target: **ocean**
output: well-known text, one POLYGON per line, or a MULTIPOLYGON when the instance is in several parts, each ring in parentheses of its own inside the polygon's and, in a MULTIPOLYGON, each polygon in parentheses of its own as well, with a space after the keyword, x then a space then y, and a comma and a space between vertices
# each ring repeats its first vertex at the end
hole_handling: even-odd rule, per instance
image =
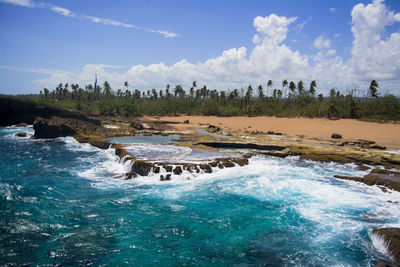
MULTIPOLYGON (((169 266, 184 265, 217 266, 240 265, 287 266, 373 266, 380 260, 391 261, 382 240, 370 234, 374 228, 400 225, 400 193, 393 191, 384 192, 377 187, 349 181, 334 179, 335 174, 358 176, 364 175, 369 171, 360 171, 353 164, 319 163, 289 157, 284 159, 261 155, 250 158, 248 166, 219 169, 210 174, 202 173, 191 176, 173 176, 171 181, 160 181, 159 174, 127 180, 112 178, 127 171, 127 164, 120 163, 113 149, 102 150, 87 144, 80 144, 70 137, 47 140, 34 140, 27 137, 15 137, 15 133, 23 131, 33 135, 33 128, 29 127, 0 127, 0 265, 28 265, 41 266, 56 265, 147 266, 152 265, 169 266)), ((144 141, 142 137, 137 140, 143 156, 150 150, 149 157, 165 153, 170 157, 186 157, 191 151, 164 144, 158 137, 144 141)))

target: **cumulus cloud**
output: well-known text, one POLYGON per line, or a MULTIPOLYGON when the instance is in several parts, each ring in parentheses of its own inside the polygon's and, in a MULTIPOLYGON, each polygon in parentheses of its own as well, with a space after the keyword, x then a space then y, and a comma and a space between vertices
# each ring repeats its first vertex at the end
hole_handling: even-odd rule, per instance
POLYGON ((388 10, 383 0, 375 0, 369 5, 359 4, 352 9, 352 24, 351 31, 353 32, 354 38, 352 49, 352 58, 349 63, 352 67, 354 72, 361 78, 373 77, 376 79, 400 79, 400 32, 391 33, 388 38, 382 39, 382 36, 385 32, 385 27, 400 21, 400 13, 395 13, 392 11, 388 10))
POLYGON ((357 88, 367 88, 369 82, 376 78, 385 89, 392 89, 391 93, 400 94, 398 86, 400 82, 400 32, 394 32, 384 39, 385 27, 400 21, 400 13, 396 13, 387 9, 383 1, 376 0, 367 5, 359 4, 352 9, 352 23, 351 28, 354 38, 350 59, 344 59, 337 55, 337 51, 331 48, 332 42, 327 37, 319 36, 312 42, 318 50, 316 54, 307 56, 289 47, 285 42, 291 24, 296 21, 296 17, 286 17, 273 14, 265 17, 256 17, 253 22, 256 33, 253 37, 254 48, 248 49, 244 47, 230 49, 223 51, 221 55, 196 64, 191 63, 184 59, 172 65, 166 65, 162 63, 147 65, 135 65, 125 70, 112 69, 104 65, 85 65, 81 72, 56 71, 48 78, 35 81, 38 88, 48 87, 52 88, 60 82, 78 83, 82 86, 92 82, 96 73, 101 81, 109 81, 114 88, 121 88, 124 81, 128 81, 132 88, 148 89, 153 88, 164 88, 166 84, 180 84, 188 88, 195 79, 199 85, 205 84, 210 88, 227 89, 240 88, 251 84, 255 85, 264 84, 271 78, 278 87, 283 79, 298 81, 300 79, 306 82, 317 80, 320 91, 325 92, 332 88, 337 88, 343 90, 357 88))
POLYGON ((326 49, 330 48, 331 44, 331 41, 329 39, 325 38, 321 35, 315 39, 313 45, 318 49, 326 49))
POLYGON ((95 23, 99 23, 104 25, 120 27, 136 29, 137 30, 142 30, 153 33, 161 34, 165 38, 171 38, 179 36, 178 34, 173 32, 169 31, 162 30, 136 26, 136 25, 125 23, 110 19, 106 18, 102 18, 98 17, 75 13, 68 9, 63 7, 57 6, 51 4, 40 2, 36 3, 31 0, 0 0, 0 2, 26 7, 35 7, 44 8, 52 11, 58 14, 66 17, 78 19, 83 20, 87 20, 95 23))

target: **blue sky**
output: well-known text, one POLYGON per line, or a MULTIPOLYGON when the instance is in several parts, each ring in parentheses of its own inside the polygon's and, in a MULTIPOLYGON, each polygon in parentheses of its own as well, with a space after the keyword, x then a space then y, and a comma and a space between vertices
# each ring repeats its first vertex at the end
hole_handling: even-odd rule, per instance
POLYGON ((278 1, 253 0, 213 1, 165 0, 119 1, 79 0, 62 1, 0 0, 0 93, 14 94, 23 93, 36 93, 44 87, 52 89, 60 82, 78 83, 82 86, 93 81, 94 74, 98 74, 101 81, 108 80, 115 89, 121 87, 126 79, 133 89, 164 88, 166 83, 188 86, 194 79, 200 84, 219 89, 239 88, 251 84, 265 84, 271 78, 277 85, 284 79, 309 81, 316 79, 319 86, 317 91, 326 92, 332 87, 344 90, 356 88, 365 89, 371 79, 377 79, 383 91, 400 95, 400 49, 398 43, 400 39, 400 0, 372 1, 332 1, 328 0, 278 1))

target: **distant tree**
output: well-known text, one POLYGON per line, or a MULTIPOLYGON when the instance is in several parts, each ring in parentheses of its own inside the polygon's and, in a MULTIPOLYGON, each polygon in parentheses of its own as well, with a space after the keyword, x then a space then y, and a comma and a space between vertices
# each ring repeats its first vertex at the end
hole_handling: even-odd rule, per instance
POLYGON ((272 79, 271 81, 270 79, 267 84, 268 89, 267 90, 267 98, 269 94, 268 95, 268 91, 272 89, 273 83, 272 79))
POLYGON ((300 96, 301 95, 304 93, 304 83, 301 79, 298 83, 297 88, 300 96))
POLYGON ((289 88, 292 94, 295 94, 296 86, 296 85, 292 80, 289 85, 289 88))
POLYGON ((312 96, 314 96, 316 91, 315 89, 317 86, 317 84, 315 80, 314 80, 310 83, 310 87, 309 92, 312 96))
POLYGON ((284 91, 285 93, 286 89, 287 85, 288 87, 288 82, 286 79, 282 81, 282 91, 284 91))
POLYGON ((318 99, 321 103, 323 100, 323 94, 319 94, 318 97, 318 99))
POLYGON ((369 96, 374 98, 378 98, 378 95, 380 94, 377 93, 379 86, 378 82, 376 80, 372 80, 370 84, 368 92, 369 96))
POLYGON ((44 97, 47 99, 49 95, 49 90, 46 88, 43 89, 44 95, 44 97))
POLYGON ((330 98, 334 98, 336 95, 336 91, 333 87, 330 91, 330 98))
POLYGON ((258 88, 258 94, 261 99, 262 99, 266 96, 264 94, 262 85, 259 85, 258 88))
POLYGON ((161 88, 159 91, 159 97, 162 98, 163 98, 164 94, 163 95, 163 91, 161 88))
POLYGON ((105 96, 108 97, 112 96, 112 89, 109 83, 107 82, 109 81, 105 81, 103 85, 103 91, 105 96))
POLYGON ((124 84, 125 89, 128 90, 129 85, 127 81, 125 81, 124 84))
POLYGON ((152 91, 152 96, 154 99, 158 99, 158 94, 156 90, 156 89, 153 88, 152 91))

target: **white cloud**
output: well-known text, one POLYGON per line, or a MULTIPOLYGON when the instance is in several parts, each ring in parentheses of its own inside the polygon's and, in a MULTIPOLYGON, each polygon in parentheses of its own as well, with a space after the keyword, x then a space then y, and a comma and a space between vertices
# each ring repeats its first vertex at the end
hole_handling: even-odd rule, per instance
POLYGON ((294 17, 288 18, 278 16, 274 14, 269 15, 271 16, 263 17, 258 16, 254 19, 253 24, 256 29, 258 34, 253 37, 253 42, 257 44, 261 39, 266 38, 270 42, 276 44, 280 43, 286 39, 288 29, 288 25, 293 22, 298 18, 294 17))
POLYGON ((170 31, 161 30, 142 27, 137 26, 132 24, 129 24, 106 18, 102 18, 98 17, 75 13, 70 10, 66 8, 45 3, 42 2, 36 3, 31 0, 0 0, 0 2, 21 6, 28 7, 35 7, 44 8, 52 11, 63 16, 83 20, 88 20, 95 23, 99 23, 104 25, 120 27, 136 29, 137 30, 143 30, 148 32, 160 34, 166 38, 171 38, 179 36, 178 34, 170 31))
POLYGON ((382 36, 385 32, 385 27, 399 21, 400 13, 395 14, 393 11, 389 11, 382 0, 376 0, 367 5, 361 4, 356 5, 352 11, 352 26, 351 31, 353 32, 354 38, 352 49, 352 58, 349 63, 352 67, 354 72, 362 79, 374 77, 376 79, 400 79, 400 32, 393 32, 387 39, 383 40, 382 36))
POLYGON ((330 8, 329 9, 331 13, 335 13, 337 10, 337 8, 332 7, 330 8))
MULTIPOLYGON (((274 14, 264 17, 256 17, 253 22, 256 32, 253 38, 254 46, 250 50, 243 47, 224 50, 221 55, 196 64, 191 63, 184 59, 172 65, 166 65, 162 63, 147 65, 135 65, 126 70, 110 69, 109 65, 87 65, 79 72, 72 72, 56 70, 47 78, 35 81, 37 88, 54 88, 59 82, 78 83, 83 86, 89 83, 93 83, 94 75, 98 75, 100 81, 109 81, 114 88, 123 88, 123 82, 128 81, 132 89, 164 88, 167 83, 172 85, 181 84, 187 89, 195 79, 200 87, 203 83, 210 88, 227 89, 240 88, 251 84, 255 85, 264 84, 271 78, 277 86, 285 79, 297 81, 301 79, 307 83, 312 80, 317 80, 319 86, 318 90, 327 93, 330 88, 337 88, 341 90, 360 88, 367 88, 369 83, 373 79, 377 79, 383 89, 390 89, 392 93, 400 95, 399 87, 400 81, 400 32, 394 32, 387 38, 383 39, 385 27, 399 21, 400 13, 389 11, 382 1, 375 1, 368 5, 359 4, 354 7, 352 13, 352 30, 354 38, 350 59, 344 59, 337 55, 337 51, 331 48, 332 44, 330 40, 320 35, 313 43, 318 49, 317 54, 307 56, 293 49, 286 44, 289 27, 297 19, 280 16, 274 14)), ((51 72, 48 70, 41 70, 47 74, 51 72)))
POLYGON ((11 4, 19 6, 30 7, 34 7, 34 3, 30 0, 0 0, 0 4, 2 2, 4 3, 11 4))
POLYGON ((50 10, 54 11, 54 12, 62 15, 68 17, 75 17, 75 15, 68 9, 56 6, 52 6, 51 5, 50 10))
POLYGON ((321 35, 315 39, 313 45, 318 49, 326 49, 330 48, 331 44, 331 41, 327 38, 325 38, 321 35))

